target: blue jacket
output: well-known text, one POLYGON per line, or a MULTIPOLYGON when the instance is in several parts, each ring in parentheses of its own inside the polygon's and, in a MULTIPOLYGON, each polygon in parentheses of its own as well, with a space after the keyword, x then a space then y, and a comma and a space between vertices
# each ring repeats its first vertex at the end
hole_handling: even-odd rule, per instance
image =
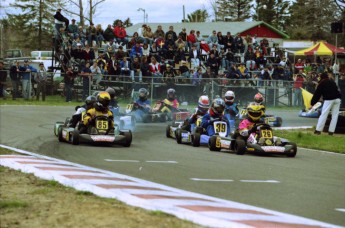
POLYGON ((152 105, 151 104, 150 100, 147 100, 143 101, 139 99, 137 99, 136 102, 138 105, 145 107, 145 111, 149 111, 150 109, 148 106, 152 105))
POLYGON ((130 52, 130 58, 135 58, 133 57, 138 56, 140 59, 143 55, 143 52, 141 47, 137 48, 139 47, 133 46, 130 52))
POLYGON ((227 135, 231 134, 230 133, 230 124, 228 120, 222 115, 214 115, 212 118, 211 116, 209 112, 202 117, 201 126, 205 129, 206 129, 207 134, 210 136, 214 135, 213 123, 213 119, 217 119, 218 118, 222 121, 226 122, 227 126, 227 135))
POLYGON ((225 103, 225 107, 224 114, 226 114, 224 115, 229 114, 231 120, 235 120, 235 118, 239 111, 236 103, 234 103, 230 105, 226 104, 225 103))
POLYGON ((20 74, 23 80, 30 80, 31 73, 32 72, 37 72, 37 69, 31 66, 32 65, 29 65, 25 66, 21 66, 19 67, 19 71, 21 71, 20 74), (28 68, 31 72, 26 72, 25 72, 28 68))

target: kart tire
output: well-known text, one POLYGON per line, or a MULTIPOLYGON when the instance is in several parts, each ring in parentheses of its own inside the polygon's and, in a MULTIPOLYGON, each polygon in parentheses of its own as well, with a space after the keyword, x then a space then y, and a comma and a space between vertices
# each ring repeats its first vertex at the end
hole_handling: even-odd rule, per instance
POLYGON ((167 116, 164 112, 164 114, 161 114, 159 118, 159 121, 162 122, 166 122, 167 120, 167 116))
POLYGON ((64 126, 67 126, 69 123, 71 119, 72 118, 68 117, 65 119, 64 126))
POLYGON ((170 131, 171 125, 167 125, 166 130, 166 137, 168 138, 172 137, 170 135, 170 131))
POLYGON ((62 135, 62 126, 59 126, 58 129, 58 138, 59 142, 63 142, 64 141, 62 135))
POLYGON ((241 139, 236 139, 235 142, 234 146, 234 150, 237 155, 244 155, 244 154, 246 150, 246 148, 245 141, 241 139))
POLYGON ((182 142, 182 130, 180 129, 176 129, 175 134, 176 136, 176 140, 178 144, 181 144, 182 142))
POLYGON ((60 127, 63 123, 64 125, 64 122, 56 122, 54 126, 54 135, 57 136, 58 136, 58 129, 57 125, 59 124, 60 127))
POLYGON ((209 145, 209 150, 212 151, 220 151, 221 149, 222 148, 217 148, 216 146, 217 136, 212 136, 209 138, 208 147, 209 145))
POLYGON ((132 138, 132 133, 129 129, 128 133, 126 130, 126 132, 122 132, 119 134, 125 136, 125 140, 126 139, 124 143, 122 145, 125 147, 129 147, 131 146, 132 138))
POLYGON ((282 126, 282 122, 283 122, 281 117, 276 117, 276 127, 281 127, 282 126))
POLYGON ((295 151, 291 153, 287 153, 287 155, 286 153, 287 157, 295 157, 297 153, 297 147, 296 143, 292 142, 286 142, 285 146, 286 145, 292 145, 294 150, 295 151))
POLYGON ((71 141, 73 145, 79 145, 79 131, 77 129, 73 129, 75 130, 71 133, 71 141))
POLYGON ((198 127, 195 128, 195 133, 197 133, 202 134, 203 132, 203 128, 198 126, 198 127))
POLYGON ((200 139, 201 135, 199 133, 195 133, 191 138, 192 138, 192 143, 193 147, 199 147, 200 145, 200 139))

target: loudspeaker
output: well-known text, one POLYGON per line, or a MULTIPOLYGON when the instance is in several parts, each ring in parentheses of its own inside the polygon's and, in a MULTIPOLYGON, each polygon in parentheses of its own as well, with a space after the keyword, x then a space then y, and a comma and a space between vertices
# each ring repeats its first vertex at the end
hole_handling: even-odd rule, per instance
POLYGON ((331 33, 342 33, 343 31, 343 23, 341 22, 334 22, 332 23, 331 24, 331 33))

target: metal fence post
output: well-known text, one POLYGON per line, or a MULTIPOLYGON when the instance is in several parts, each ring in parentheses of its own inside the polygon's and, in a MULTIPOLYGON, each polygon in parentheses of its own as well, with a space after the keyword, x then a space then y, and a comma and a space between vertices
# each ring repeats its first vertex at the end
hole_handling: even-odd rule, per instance
POLYGON ((154 82, 153 77, 151 77, 151 105, 153 101, 153 86, 154 88, 153 84, 153 80, 154 82))

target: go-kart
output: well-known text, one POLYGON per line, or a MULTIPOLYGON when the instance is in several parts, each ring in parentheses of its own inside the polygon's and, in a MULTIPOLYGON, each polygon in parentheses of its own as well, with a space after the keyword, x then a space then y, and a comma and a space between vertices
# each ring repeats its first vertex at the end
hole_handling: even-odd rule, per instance
POLYGON ((318 118, 321 114, 322 107, 321 109, 322 103, 320 102, 318 102, 309 110, 304 109, 299 112, 298 116, 301 117, 318 118))
POLYGON ((279 138, 273 135, 273 131, 270 125, 265 123, 260 123, 255 125, 254 125, 249 136, 245 137, 241 136, 237 131, 232 138, 225 138, 218 135, 211 136, 209 142, 209 149, 212 151, 219 151, 223 149, 234 151, 236 154, 241 155, 245 154, 246 152, 250 153, 259 154, 272 154, 285 155, 289 157, 295 157, 297 153, 297 147, 295 143, 287 141, 279 138))
POLYGON ((126 106, 126 115, 134 117, 136 121, 145 123, 154 122, 166 122, 167 118, 165 113, 155 111, 154 109, 146 110, 148 109, 139 104, 135 102, 131 103, 126 106))
POLYGON ((175 133, 176 129, 181 128, 183 125, 185 120, 189 117, 190 113, 188 112, 177 112, 172 114, 172 124, 167 125, 166 130, 166 137, 171 138, 176 138, 176 134, 175 133))
MULTIPOLYGON (((206 129, 200 127, 202 117, 199 117, 196 123, 197 124, 191 126, 191 131, 179 129, 180 128, 176 129, 176 140, 178 144, 191 144, 195 147, 199 147, 201 145, 208 145, 209 140, 210 136, 207 133, 206 129)), ((212 124, 215 134, 220 136, 223 137, 227 137, 228 127, 226 122, 218 119, 214 119, 212 124)))
MULTIPOLYGON (((273 115, 267 114, 265 114, 265 115, 261 117, 261 122, 268 124, 273 127, 281 127, 282 125, 282 119, 281 117, 277 117, 273 115)), ((247 114, 247 109, 245 108, 243 108, 239 111, 238 116, 239 120, 243 120, 247 114)))
POLYGON ((117 144, 122 145, 126 147, 130 147, 132 140, 132 134, 130 130, 120 130, 118 125, 115 125, 113 129, 111 126, 111 121, 109 117, 103 116, 98 116, 91 121, 88 127, 84 130, 79 129, 79 124, 75 128, 64 125, 58 126, 58 131, 57 135, 60 142, 68 142, 74 145, 78 145, 80 143, 106 144, 117 144))
POLYGON ((110 107, 110 111, 114 112, 113 113, 114 119, 114 123, 118 125, 120 129, 120 130, 127 129, 134 130, 136 124, 136 120, 134 116, 130 115, 127 115, 119 112, 119 107, 113 108, 115 107, 110 107))

